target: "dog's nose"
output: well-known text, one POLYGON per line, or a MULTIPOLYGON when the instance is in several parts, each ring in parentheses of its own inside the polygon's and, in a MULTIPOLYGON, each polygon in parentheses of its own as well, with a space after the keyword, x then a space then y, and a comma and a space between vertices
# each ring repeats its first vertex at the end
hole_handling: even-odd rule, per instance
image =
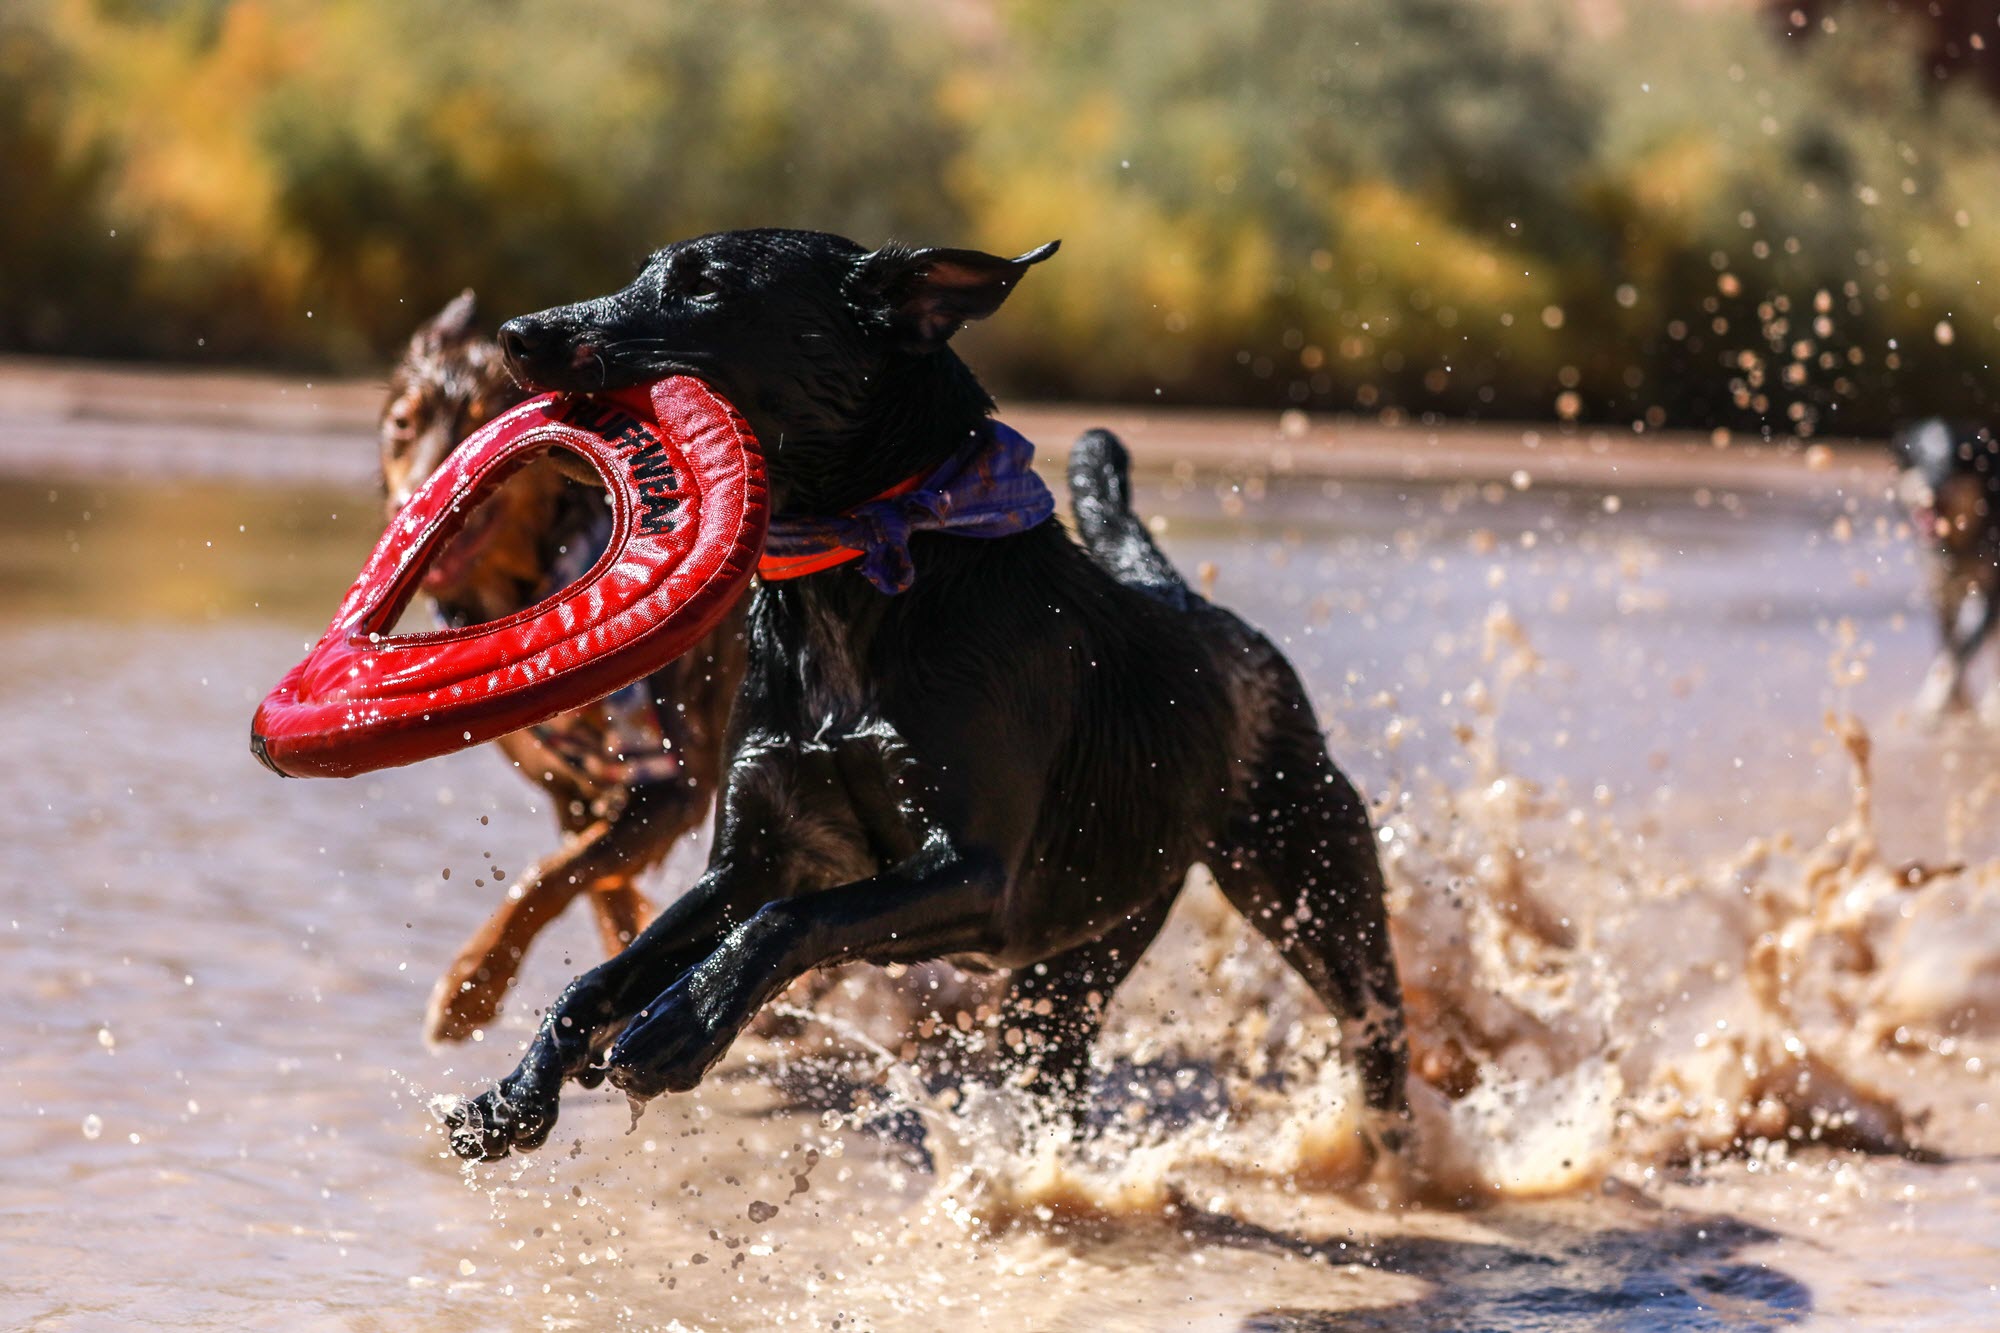
POLYGON ((546 350, 551 340, 549 329, 528 317, 518 317, 503 324, 498 332, 498 339, 505 357, 517 364, 533 359, 546 350))

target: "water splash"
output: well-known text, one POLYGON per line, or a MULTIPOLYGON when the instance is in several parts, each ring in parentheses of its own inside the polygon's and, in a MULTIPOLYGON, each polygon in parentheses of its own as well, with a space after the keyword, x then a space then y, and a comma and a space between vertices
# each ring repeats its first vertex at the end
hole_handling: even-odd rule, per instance
MULTIPOLYGON (((937 968, 847 973, 822 982, 787 1014, 865 1052, 890 1102, 915 1112, 927 1127, 942 1212, 969 1225, 1082 1222, 1225 1209, 1235 1184, 1280 1182, 1287 1190, 1356 1190, 1379 1201, 1538 1197, 1578 1192, 1610 1177, 1746 1154, 1775 1161, 1810 1144, 1921 1156, 1919 1124, 1879 1080, 1885 1050, 1953 1056, 1957 1031, 2000 1015, 2000 965, 1936 967, 1958 904, 1971 892, 1991 896, 1992 867, 1885 865, 1875 833, 1869 735, 1852 716, 1827 719, 1852 772, 1849 811, 1814 844, 1768 835, 1710 863, 1673 863, 1615 816, 1507 770, 1498 740, 1510 693, 1549 669, 1512 616, 1497 609, 1485 624, 1484 679, 1464 694, 1472 717, 1457 732, 1471 778, 1379 811, 1396 944, 1408 1002, 1419 1147, 1397 1167, 1378 1161, 1364 1134, 1354 1077, 1338 1060, 1338 1026, 1198 871, 1166 930, 1114 1004, 1099 1051, 1093 1134, 1073 1142, 1061 1117, 987 1076, 938 1087, 915 1074, 912 1059, 948 1046, 962 1070, 993 1048, 979 1036, 999 1022, 992 983, 937 968), (1174 1101, 1194 1082, 1211 1090, 1205 1110, 1176 1114, 1174 1101)), ((796 1029, 771 1040, 806 1059, 796 1029)))

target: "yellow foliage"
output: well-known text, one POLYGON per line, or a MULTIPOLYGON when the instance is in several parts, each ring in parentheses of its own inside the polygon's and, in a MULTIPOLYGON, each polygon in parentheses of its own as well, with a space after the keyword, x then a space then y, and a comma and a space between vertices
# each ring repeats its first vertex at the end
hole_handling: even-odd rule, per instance
POLYGON ((872 0, 749 0, 723 7, 678 0, 513 0, 501 22, 477 0, 149 0, 0 0, 0 163, 26 167, 0 255, 0 348, 303 359, 369 365, 432 303, 471 283, 495 314, 605 290, 652 245, 711 226, 781 224, 1015 252, 1059 236, 1065 247, 968 346, 1001 382, 1039 392, 1541 414, 1562 394, 1585 415, 1741 426, 1881 422, 1907 406, 1980 412, 2000 332, 1990 276, 2000 265, 2000 119, 1975 89, 1934 90, 1895 16, 1839 24, 1842 36, 1780 50, 1749 6, 1629 6, 1611 31, 1581 33, 1570 0, 1250 0, 1222 11, 1207 0, 1012 0, 939 12, 872 0), (1730 353, 1769 347, 1776 312, 1815 304, 1814 361, 1748 394, 1730 353), (1923 348, 1887 366, 1888 339, 1923 348))
POLYGON ((1554 296, 1550 280, 1532 271, 1541 264, 1538 256, 1504 250, 1490 242, 1452 227, 1445 213, 1383 181, 1366 181, 1341 193, 1333 210, 1343 231, 1362 245, 1392 287, 1405 291, 1430 288, 1466 306, 1495 309, 1536 310, 1554 296))

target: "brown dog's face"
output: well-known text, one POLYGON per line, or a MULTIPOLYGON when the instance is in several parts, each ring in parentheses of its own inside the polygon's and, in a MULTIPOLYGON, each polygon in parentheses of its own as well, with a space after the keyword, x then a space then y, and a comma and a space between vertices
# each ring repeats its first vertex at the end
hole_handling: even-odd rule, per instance
POLYGON ((475 294, 468 289, 416 332, 392 375, 378 433, 387 515, 393 517, 459 442, 488 421, 527 396, 512 380, 495 341, 474 334, 475 294))
MULTIPOLYGON (((468 290, 417 331, 392 375, 378 434, 386 515, 391 518, 467 436, 529 395, 512 380, 495 341, 474 332, 475 296, 468 290)), ((544 576, 542 548, 566 479, 555 464, 541 459, 521 469, 473 511, 456 537, 426 571, 423 588, 484 622, 518 610, 544 576)))

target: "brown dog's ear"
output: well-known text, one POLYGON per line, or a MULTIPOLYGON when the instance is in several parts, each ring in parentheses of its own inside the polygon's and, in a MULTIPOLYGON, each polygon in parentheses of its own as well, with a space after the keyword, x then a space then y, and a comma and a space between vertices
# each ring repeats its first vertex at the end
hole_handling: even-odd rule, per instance
POLYGON ((1061 242, 1053 241, 1011 260, 973 250, 936 248, 916 250, 890 245, 863 257, 857 264, 855 293, 858 304, 896 329, 909 349, 928 352, 943 346, 964 323, 990 316, 1000 307, 1027 269, 1055 254, 1061 242))
POLYGON ((467 288, 451 301, 435 316, 417 331, 415 341, 439 346, 465 339, 472 333, 477 313, 476 295, 473 289, 467 288))

